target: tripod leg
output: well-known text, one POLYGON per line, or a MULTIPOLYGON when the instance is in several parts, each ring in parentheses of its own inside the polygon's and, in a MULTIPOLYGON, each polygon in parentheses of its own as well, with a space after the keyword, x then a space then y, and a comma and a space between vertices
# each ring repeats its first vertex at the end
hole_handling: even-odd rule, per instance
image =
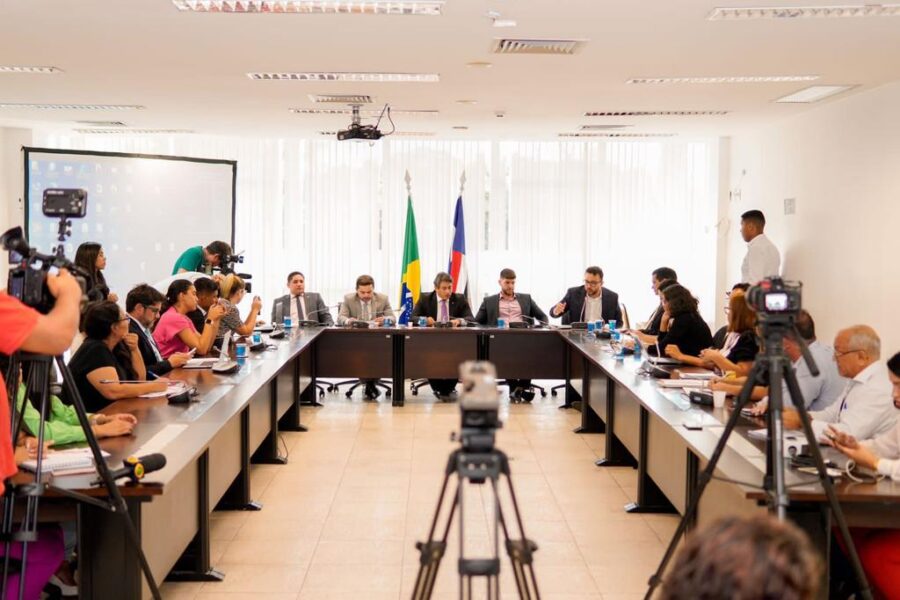
POLYGON ((828 475, 817 440, 811 426, 809 415, 805 406, 796 376, 790 366, 785 365, 784 377, 790 394, 798 411, 810 451, 814 459, 821 483, 825 491, 830 508, 845 543, 848 555, 858 583, 860 587, 860 593, 863 598, 871 600, 872 593, 862 566, 832 482, 828 475))
POLYGON ((86 440, 91 450, 99 474, 109 494, 109 500, 113 510, 123 519, 128 540, 137 555, 152 596, 156 600, 161 600, 161 596, 156 582, 142 548, 136 527, 129 514, 127 506, 112 476, 91 428, 84 405, 76 386, 72 375, 61 356, 57 356, 56 361, 63 378, 63 382, 69 392, 72 403, 75 408, 80 424, 86 435, 86 440))
POLYGON ((458 487, 454 497, 446 523, 443 529, 443 536, 439 541, 434 538, 443 505, 445 500, 451 473, 455 471, 456 458, 458 451, 452 453, 448 461, 438 500, 436 511, 430 527, 427 541, 415 544, 420 552, 420 566, 412 596, 413 600, 423 600, 431 597, 435 585, 440 562, 446 550, 448 536, 456 512, 459 494, 458 487))
MULTIPOLYGON (((536 544, 527 538, 524 529, 523 521, 511 479, 507 460, 504 454, 503 459, 504 463, 503 474, 505 475, 515 518, 521 539, 511 541, 505 516, 498 502, 498 517, 511 563, 519 597, 525 600, 541 599, 533 566, 533 554, 538 549, 536 544)), ((496 482, 492 481, 495 496, 499 497, 496 482)))
POLYGON ((749 400, 754 386, 765 367, 763 361, 756 360, 738 397, 733 410, 706 466, 698 477, 697 489, 686 508, 683 516, 667 548, 663 558, 657 570, 650 578, 648 589, 645 595, 645 600, 650 600, 655 590, 661 582, 663 573, 674 555, 679 541, 694 519, 704 490, 712 479, 717 465, 726 447, 729 438, 737 424, 742 409, 749 400))

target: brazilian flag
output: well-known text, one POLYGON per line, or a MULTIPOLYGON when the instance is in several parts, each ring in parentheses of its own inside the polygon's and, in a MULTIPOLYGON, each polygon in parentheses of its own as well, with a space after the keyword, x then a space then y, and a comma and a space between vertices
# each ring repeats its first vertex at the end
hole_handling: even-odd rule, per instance
POLYGON ((398 319, 398 324, 404 325, 410 322, 414 305, 418 302, 421 289, 421 281, 419 256, 416 227, 411 195, 408 198, 408 203, 401 280, 400 315, 398 319))

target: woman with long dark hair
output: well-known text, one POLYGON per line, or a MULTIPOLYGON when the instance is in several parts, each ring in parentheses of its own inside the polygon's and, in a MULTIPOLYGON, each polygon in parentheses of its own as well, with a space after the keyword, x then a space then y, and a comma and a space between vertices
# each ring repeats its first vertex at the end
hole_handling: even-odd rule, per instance
POLYGON ((188 280, 176 280, 171 283, 167 291, 160 318, 154 330, 153 335, 162 356, 166 358, 177 352, 188 352, 194 348, 201 355, 207 354, 214 344, 220 321, 226 310, 218 304, 212 305, 207 313, 202 333, 198 332, 187 314, 197 308, 197 294, 192 282, 188 280))
POLYGON ((146 381, 146 370, 138 345, 137 335, 129 332, 129 318, 119 306, 110 301, 101 301, 89 306, 85 312, 84 327, 86 338, 70 360, 69 367, 86 408, 90 412, 96 412, 116 400, 138 396, 142 394, 167 390, 164 381, 126 384, 119 381, 146 381))
POLYGON ((712 346, 712 336, 708 326, 699 313, 697 299, 685 288, 679 284, 675 284, 662 291, 663 316, 660 322, 660 331, 657 337, 638 332, 634 333, 648 348, 648 353, 656 355, 657 349, 661 355, 666 355, 666 348, 670 345, 676 345, 685 355, 698 356, 701 351, 712 346))
POLYGON ((84 242, 77 248, 74 263, 91 275, 87 283, 87 296, 89 301, 109 300, 113 302, 118 302, 118 296, 110 291, 102 272, 107 263, 101 244, 94 242, 84 242))

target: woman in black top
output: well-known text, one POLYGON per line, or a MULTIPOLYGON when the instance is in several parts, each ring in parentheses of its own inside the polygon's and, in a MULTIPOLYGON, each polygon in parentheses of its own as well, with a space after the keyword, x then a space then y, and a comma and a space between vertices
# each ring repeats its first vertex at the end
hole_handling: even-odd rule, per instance
POLYGON ((679 348, 671 345, 667 349, 667 354, 685 363, 710 369, 714 368, 723 373, 731 371, 740 376, 748 374, 759 351, 755 330, 757 320, 755 311, 748 305, 743 292, 735 290, 729 298, 727 331, 721 347, 704 349, 700 354, 699 358, 685 355, 679 348))
POLYGON ((129 317, 112 301, 102 301, 88 307, 84 319, 85 340, 73 356, 68 365, 87 411, 96 412, 112 402, 124 398, 135 397, 142 394, 167 390, 164 381, 129 384, 119 383, 120 380, 146 380, 146 370, 138 347, 136 334, 129 333, 129 317))
POLYGON ((660 324, 660 332, 658 336, 636 333, 641 342, 648 347, 648 353, 654 355, 658 352, 665 355, 667 347, 671 345, 677 346, 685 355, 698 356, 702 350, 708 348, 712 341, 710 329, 698 312, 698 302, 687 289, 677 283, 662 291, 663 314, 660 324))
POLYGON ((89 301, 109 300, 113 302, 118 302, 118 296, 110 291, 102 271, 106 266, 106 257, 100 244, 93 242, 84 242, 77 248, 74 263, 92 276, 87 282, 87 296, 89 301))

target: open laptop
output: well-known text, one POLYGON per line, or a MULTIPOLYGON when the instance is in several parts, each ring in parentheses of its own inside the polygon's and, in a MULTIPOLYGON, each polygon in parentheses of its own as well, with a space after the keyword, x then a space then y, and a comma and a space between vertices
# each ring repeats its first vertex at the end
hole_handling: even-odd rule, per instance
POLYGON ((652 364, 657 366, 662 365, 679 365, 684 363, 676 359, 666 356, 661 356, 660 349, 658 343, 655 345, 656 349, 656 356, 648 355, 645 359, 652 364))

